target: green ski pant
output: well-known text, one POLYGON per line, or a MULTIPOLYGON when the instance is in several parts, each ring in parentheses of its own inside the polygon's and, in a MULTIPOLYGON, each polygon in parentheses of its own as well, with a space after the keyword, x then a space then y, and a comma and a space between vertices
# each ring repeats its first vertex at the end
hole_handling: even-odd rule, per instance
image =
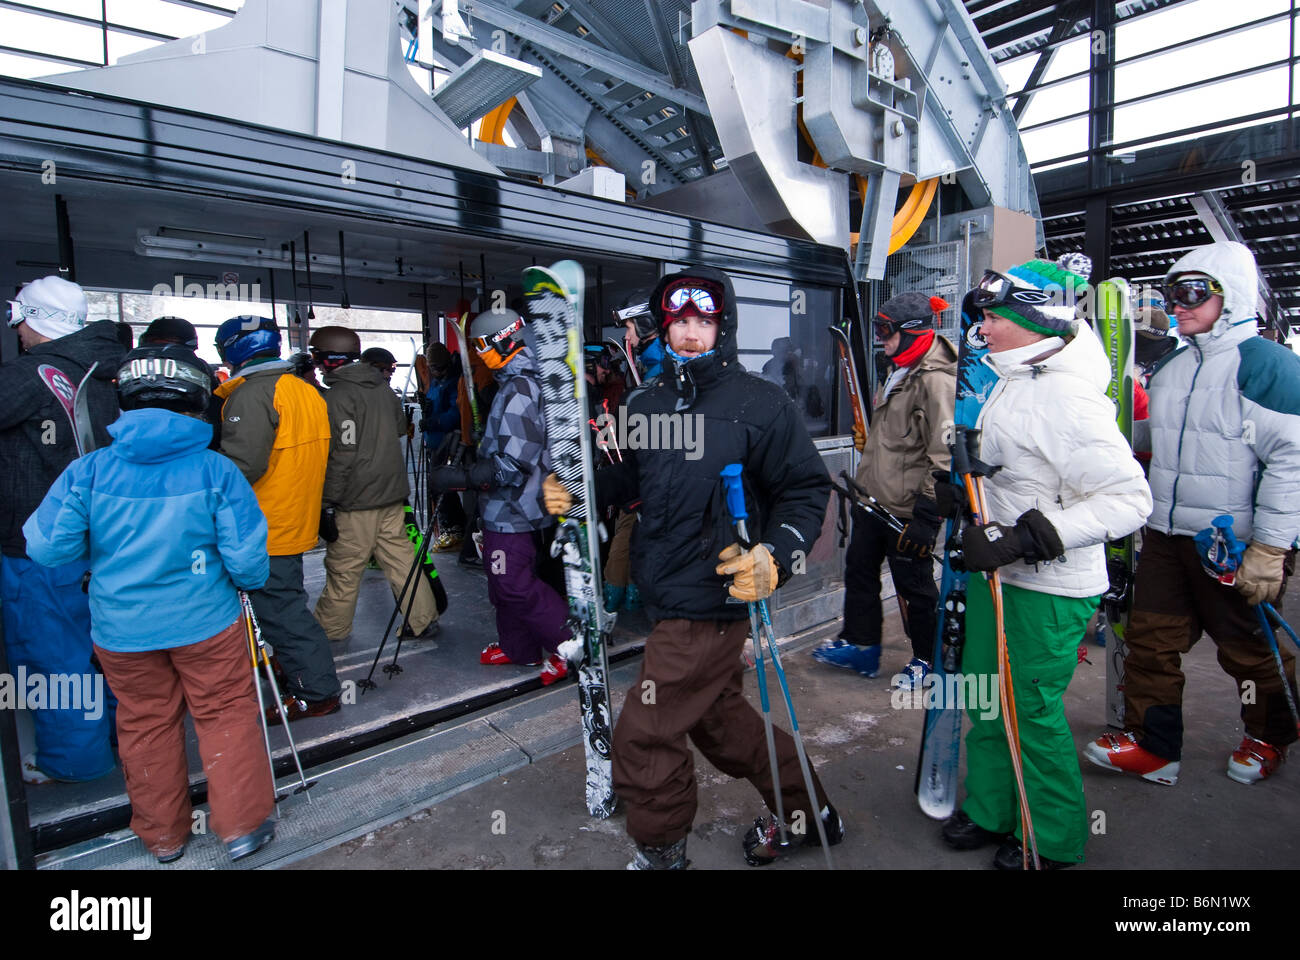
MULTIPOLYGON (((1100 598, 1069 598, 1003 585, 1004 622, 1021 749, 1023 772, 1039 855, 1058 861, 1082 862, 1088 827, 1082 780, 1072 736, 1065 715, 1063 697, 1077 663, 1077 648, 1100 598)), ((1014 834, 1023 841, 1017 791, 1001 709, 997 701, 997 633, 990 585, 983 575, 973 574, 969 580, 963 674, 989 675, 993 682, 978 688, 994 690, 994 709, 967 709, 972 725, 968 735, 965 813, 984 830, 1014 834)))

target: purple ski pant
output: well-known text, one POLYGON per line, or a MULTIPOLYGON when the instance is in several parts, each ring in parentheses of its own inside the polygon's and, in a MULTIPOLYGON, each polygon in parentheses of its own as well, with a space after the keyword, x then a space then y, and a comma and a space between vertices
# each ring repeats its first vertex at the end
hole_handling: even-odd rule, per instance
POLYGON ((499 643, 503 652, 516 664, 530 664, 540 662, 571 635, 567 625, 568 607, 565 597, 538 577, 539 549, 545 536, 540 533, 505 533, 483 530, 483 563, 487 574, 489 598, 495 610, 499 643))

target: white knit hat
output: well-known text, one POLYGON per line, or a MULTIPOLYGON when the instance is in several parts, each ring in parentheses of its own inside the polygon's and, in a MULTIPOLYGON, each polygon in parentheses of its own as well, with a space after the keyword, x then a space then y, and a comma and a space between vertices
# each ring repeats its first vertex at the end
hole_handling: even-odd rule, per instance
POLYGON ((10 301, 13 313, 19 322, 24 321, 36 332, 53 340, 80 331, 87 324, 88 304, 81 286, 56 275, 51 275, 29 283, 22 288, 15 301, 10 301))

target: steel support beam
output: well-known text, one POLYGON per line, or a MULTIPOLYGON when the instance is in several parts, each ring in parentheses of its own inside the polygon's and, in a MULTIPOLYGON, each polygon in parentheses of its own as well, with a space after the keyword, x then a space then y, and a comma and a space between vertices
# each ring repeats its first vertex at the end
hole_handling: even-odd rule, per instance
MULTIPOLYGON (((663 19, 660 5, 654 0, 644 0, 644 5, 669 71, 672 82, 675 87, 685 87, 685 78, 666 23, 663 19)), ((698 115, 693 111, 686 108, 685 115, 687 129, 701 164, 702 175, 707 176, 715 172, 715 167, 708 151, 708 143, 704 136, 698 115)))
MULTIPOLYGON (((1113 141, 1115 10, 1110 0, 1092 0, 1091 22, 1094 34, 1101 33, 1099 51, 1095 42, 1091 48, 1088 121, 1089 125, 1088 184, 1093 191, 1103 191, 1110 183, 1110 163, 1108 149, 1113 141)), ((1093 262, 1093 276, 1098 280, 1107 279, 1110 271, 1111 212, 1110 199, 1104 192, 1099 192, 1086 200, 1085 252, 1093 262)))
POLYGON ((472 16, 506 30, 521 39, 579 63, 641 86, 644 90, 657 94, 698 113, 708 114, 708 106, 704 98, 673 84, 670 78, 564 31, 548 26, 533 18, 490 0, 473 0, 472 16))

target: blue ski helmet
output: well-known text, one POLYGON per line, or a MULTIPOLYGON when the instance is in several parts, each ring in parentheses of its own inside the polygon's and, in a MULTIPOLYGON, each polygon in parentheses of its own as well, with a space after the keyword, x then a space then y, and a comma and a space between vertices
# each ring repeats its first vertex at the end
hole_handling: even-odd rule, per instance
POLYGON ((215 345, 222 360, 237 368, 255 356, 266 355, 279 356, 281 351, 281 335, 273 318, 243 315, 228 319, 218 327, 215 338, 215 345))

